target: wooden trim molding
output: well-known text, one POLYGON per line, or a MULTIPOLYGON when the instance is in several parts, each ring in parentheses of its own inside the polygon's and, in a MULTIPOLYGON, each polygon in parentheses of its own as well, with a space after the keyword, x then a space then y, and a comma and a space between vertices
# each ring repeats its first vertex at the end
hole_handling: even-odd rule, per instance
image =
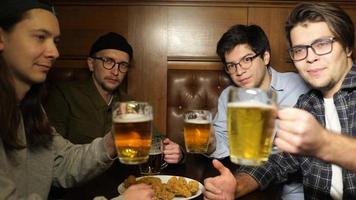
MULTIPOLYGON (((73 0, 52 0, 52 4, 61 6, 72 5, 81 6, 79 5, 91 6, 89 5, 96 6, 100 5, 103 6, 121 5, 132 6, 218 6, 247 7, 293 7, 301 1, 279 0, 247 0, 249 1, 241 0, 193 0, 195 1, 187 0, 126 0, 73 0)), ((334 0, 330 1, 324 0, 325 2, 334 3, 339 5, 343 7, 356 7, 356 1, 338 0, 334 0)))
POLYGON ((170 69, 176 69, 195 70, 222 70, 223 66, 219 59, 216 57, 188 57, 178 56, 176 57, 168 57, 167 68, 170 69))

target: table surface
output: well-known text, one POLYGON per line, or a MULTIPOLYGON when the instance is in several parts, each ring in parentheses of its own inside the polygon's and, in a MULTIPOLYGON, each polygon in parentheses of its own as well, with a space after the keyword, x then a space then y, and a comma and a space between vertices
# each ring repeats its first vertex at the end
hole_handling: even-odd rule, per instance
MULTIPOLYGON (((65 195, 61 198, 66 199, 92 199, 96 196, 104 196, 109 199, 119 195, 117 189, 118 185, 124 181, 129 175, 139 176, 139 170, 137 165, 125 165, 115 161, 111 167, 106 172, 81 186, 66 190, 65 195)), ((182 176, 197 180, 203 183, 204 179, 209 177, 218 176, 218 172, 211 163, 212 159, 206 157, 198 154, 188 154, 185 164, 175 165, 170 165, 161 172, 161 175, 171 175, 182 176)), ((279 191, 277 186, 273 186, 263 191, 256 191, 245 196, 239 199, 248 200, 271 200, 280 199, 279 191)), ((238 166, 230 162, 229 157, 221 161, 232 171, 235 171, 238 166)), ((203 195, 201 195, 194 199, 203 199, 203 195)))

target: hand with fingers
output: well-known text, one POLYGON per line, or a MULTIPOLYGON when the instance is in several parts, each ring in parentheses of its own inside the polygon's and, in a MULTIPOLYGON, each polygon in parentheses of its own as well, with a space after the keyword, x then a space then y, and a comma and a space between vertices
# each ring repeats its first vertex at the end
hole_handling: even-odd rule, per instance
POLYGON ((312 156, 318 156, 323 150, 326 139, 328 132, 314 117, 311 113, 300 109, 294 108, 286 108, 278 111, 279 125, 279 131, 278 131, 275 139, 275 143, 279 149, 290 153, 294 153, 312 156))
POLYGON ((213 160, 213 165, 220 173, 220 175, 215 177, 208 178, 204 180, 204 185, 205 189, 204 194, 204 199, 207 200, 230 200, 235 199, 235 194, 237 182, 234 176, 230 171, 229 169, 224 166, 221 162, 217 160, 213 160))
POLYGON ((151 186, 142 183, 140 184, 136 184, 131 186, 125 191, 123 195, 125 200, 138 200, 136 199, 145 200, 152 200, 154 196, 154 192, 151 186))
POLYGON ((164 159, 167 163, 171 164, 175 164, 179 163, 179 162, 183 157, 183 153, 181 150, 180 146, 176 143, 167 138, 163 140, 164 149, 163 151, 164 155, 164 159))

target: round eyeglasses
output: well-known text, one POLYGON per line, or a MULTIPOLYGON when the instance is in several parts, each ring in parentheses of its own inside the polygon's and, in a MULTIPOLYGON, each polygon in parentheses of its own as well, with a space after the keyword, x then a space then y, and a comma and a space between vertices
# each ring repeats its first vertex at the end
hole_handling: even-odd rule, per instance
POLYGON ((91 58, 95 59, 100 60, 102 61, 102 65, 105 69, 109 70, 113 69, 117 64, 118 66, 118 68, 120 72, 124 73, 128 71, 129 67, 129 63, 122 61, 124 62, 117 62, 113 59, 108 57, 96 57, 92 56, 91 58))
POLYGON ((326 38, 321 38, 316 40, 309 45, 297 45, 293 47, 288 49, 289 54, 292 60, 295 61, 300 61, 305 59, 308 55, 308 48, 311 48, 314 53, 315 54, 319 56, 325 55, 331 53, 333 49, 333 42, 336 41, 335 37, 330 37, 326 38))
POLYGON ((241 59, 238 63, 231 62, 225 63, 225 70, 228 74, 232 74, 236 72, 237 70, 237 66, 239 65, 242 69, 246 70, 250 68, 252 65, 253 60, 260 55, 260 53, 253 56, 249 55, 248 55, 242 58, 241 59))

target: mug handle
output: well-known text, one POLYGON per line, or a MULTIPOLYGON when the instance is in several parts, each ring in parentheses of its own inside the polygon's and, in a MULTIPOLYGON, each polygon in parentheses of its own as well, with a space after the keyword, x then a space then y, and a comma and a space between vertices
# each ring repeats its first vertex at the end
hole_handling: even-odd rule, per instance
POLYGON ((168 168, 168 163, 167 162, 163 160, 163 163, 162 163, 160 168, 161 170, 166 168, 167 166, 168 168))

